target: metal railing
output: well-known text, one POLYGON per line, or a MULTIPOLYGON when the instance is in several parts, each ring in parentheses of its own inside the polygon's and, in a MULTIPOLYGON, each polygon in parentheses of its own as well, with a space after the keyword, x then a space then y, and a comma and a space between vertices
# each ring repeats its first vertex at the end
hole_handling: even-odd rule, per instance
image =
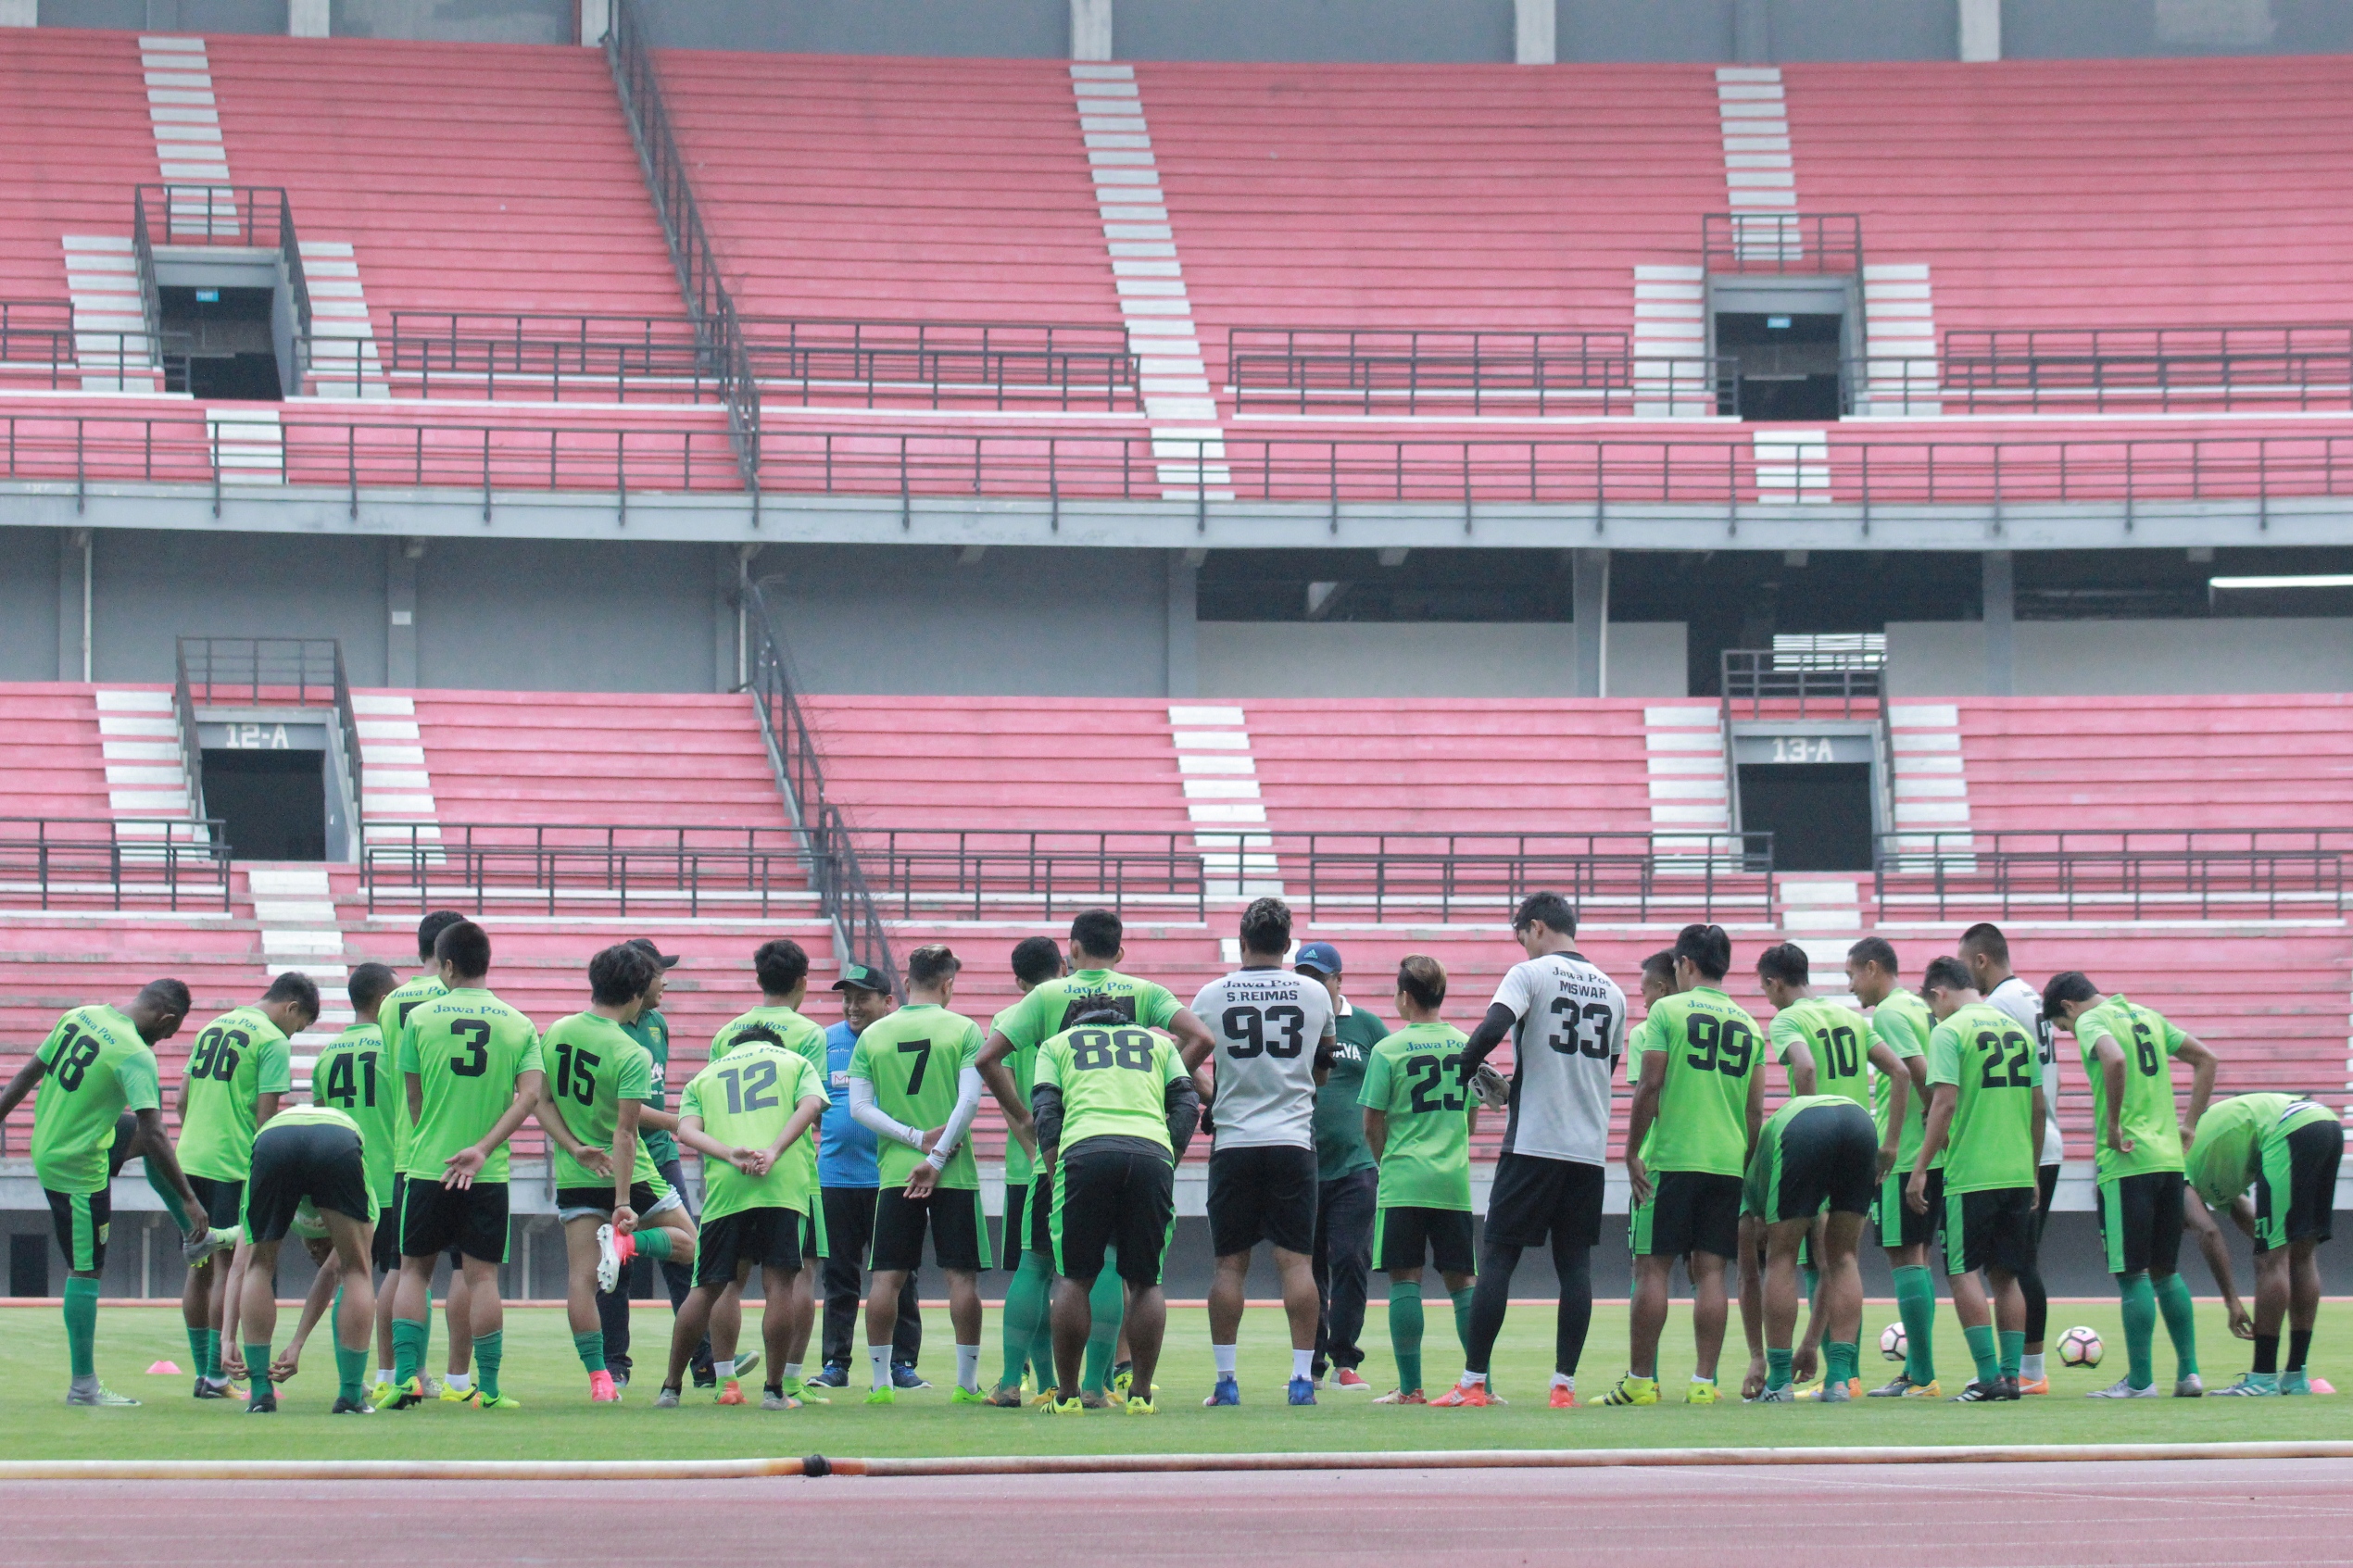
POLYGON ((741 322, 697 203, 687 165, 679 151, 667 113, 655 60, 635 0, 614 0, 604 42, 608 62, 680 283, 684 302, 727 417, 742 485, 758 503, 761 452, 760 396, 741 322))
POLYGON ((147 332, 76 327, 69 300, 0 300, 0 382, 11 387, 44 386, 51 390, 82 390, 86 378, 112 378, 120 388, 135 378, 145 387, 153 388, 160 375, 156 341, 147 332))
POLYGON ((2340 914, 2346 908, 2347 861, 2353 861, 2353 829, 2146 829, 2042 832, 1912 831, 1875 834, 1874 897, 1883 912, 1925 918, 2099 915, 2259 916, 2340 914))
POLYGON ((820 391, 862 394, 867 407, 914 400, 931 407, 1050 404, 1062 409, 1132 410, 1139 406, 1139 360, 1122 327, 971 321, 925 321, 749 316, 742 319, 754 371, 765 387, 797 387, 806 407, 820 391))
POLYGON ((2309 323, 2205 327, 1949 330, 1944 335, 1941 396, 1971 410, 2053 408, 2074 411, 2155 407, 2343 408, 2353 403, 2353 324, 2309 323))
POLYGON ((1724 649, 1721 654, 1720 712, 1726 723, 1737 719, 1785 718, 1839 720, 1877 718, 1885 692, 1884 655, 1857 655, 1852 662, 1831 664, 1809 657, 1783 655, 1770 649, 1724 649))
POLYGON ((634 907, 698 918, 710 913, 764 918, 779 913, 817 913, 799 834, 789 829, 640 827, 519 824, 434 825, 371 823, 360 859, 360 875, 371 910, 421 909, 459 902, 479 910, 535 908, 548 916, 590 908, 626 916, 634 907))
POLYGON ((219 820, 0 818, 0 905, 17 908, 196 910, 231 909, 231 848, 221 838, 222 823, 219 820))
POLYGON ((202 754, 194 745, 195 706, 333 708, 355 807, 365 801, 363 764, 357 722, 339 638, 233 638, 182 635, 176 640, 177 693, 183 709, 192 782, 197 778, 202 754))
POLYGON ((690 322, 683 318, 397 310, 391 313, 389 335, 377 340, 384 372, 405 394, 431 397, 440 394, 496 398, 503 394, 560 402, 567 395, 614 402, 649 399, 700 401, 717 395, 717 385, 690 322))
POLYGON ((155 247, 201 246, 277 250, 294 311, 293 338, 297 363, 292 367, 287 384, 299 388, 307 383, 313 336, 312 309, 290 198, 283 187, 170 183, 137 185, 133 193, 134 255, 146 307, 148 335, 160 346, 163 337, 158 286, 155 270, 155 247))
POLYGON ((187 638, 177 639, 175 650, 175 683, 173 692, 173 709, 192 816, 201 819, 205 816, 206 803, 203 780, 202 753, 188 659, 187 638))
POLYGON ((1716 273, 1861 273, 1863 267, 1862 229, 1859 215, 1759 212, 1706 214, 1703 217, 1702 262, 1705 272, 1716 273))
POLYGON ((1354 406, 1359 412, 1435 412, 1480 415, 1494 404, 1515 414, 1548 414, 1557 406, 1575 413, 1648 415, 1717 401, 1725 361, 1698 358, 1635 357, 1626 333, 1615 332, 1518 332, 1444 329, 1297 328, 1231 327, 1227 341, 1227 373, 1238 405, 1289 407, 1301 413, 1354 406))

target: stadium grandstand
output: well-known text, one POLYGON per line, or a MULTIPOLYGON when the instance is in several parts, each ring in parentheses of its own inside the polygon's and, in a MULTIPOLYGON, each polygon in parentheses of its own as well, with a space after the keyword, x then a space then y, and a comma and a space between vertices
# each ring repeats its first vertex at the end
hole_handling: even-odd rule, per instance
MULTIPOLYGON (((496 943, 495 990, 542 1027, 587 1004, 589 955, 632 936, 681 958, 666 983, 674 1091, 758 992, 752 950, 786 936, 812 955, 813 989, 946 943, 964 962, 956 1009, 983 1021, 1017 1000, 1012 948, 1102 906, 1125 919, 1126 968, 1186 999, 1238 965, 1244 907, 1275 895, 1381 1013, 1408 954, 1441 961, 1465 1030, 1516 962, 1512 912, 1540 889, 1575 904, 1581 952, 1624 988, 1692 922, 1730 933, 1732 997, 1762 1015, 1755 954, 1794 942, 1834 994, 1857 939, 1887 937, 1911 983, 1972 923, 1997 922, 2030 985, 2072 969, 2164 1013, 2221 1058, 2221 1094, 2282 1091, 2353 1115, 2353 17, 2325 0, 1013 0, 807 6, 741 0, 0 0, 0 1056, 12 1073, 64 1011, 176 975, 206 1019, 307 972, 327 1005, 291 1046, 295 1087, 351 1016, 344 985, 363 962, 414 972, 421 916, 462 910, 496 943)), ((2098 1295, 2092 1095, 2063 1040, 2049 1286, 2098 1295)), ((19 1118, 0 1124, 0 1207, 13 1297, 54 1297, 67 1273, 19 1118)), ((547 1139, 517 1134, 508 1298, 560 1296, 567 1261, 547 1139)), ((120 1181, 107 1297, 176 1297, 183 1265, 157 1198, 120 1181)), ((1207 1138, 1178 1164, 1171 1294, 1209 1287, 1207 1138)), ((973 1135, 990 1223, 1005 1211, 1006 1123, 985 1096, 973 1135)), ((1627 1229, 1623 1076, 1610 1119, 1609 1236, 1627 1229)), ((1482 1210, 1505 1128, 1489 1117, 1471 1148, 1482 1210)), ((168 1125, 195 1030, 158 1047, 168 1125)), ((1602 1248, 1595 1286, 1623 1291, 1622 1252, 1602 1248)))

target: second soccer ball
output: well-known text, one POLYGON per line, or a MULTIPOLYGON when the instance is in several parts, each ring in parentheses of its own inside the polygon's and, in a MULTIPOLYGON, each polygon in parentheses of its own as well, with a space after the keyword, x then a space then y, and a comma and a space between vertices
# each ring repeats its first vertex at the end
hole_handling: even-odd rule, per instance
POLYGON ((2089 1327, 2078 1326, 2067 1330, 2058 1341, 2058 1356, 2063 1364, 2071 1367, 2096 1367, 2101 1361, 2104 1352, 2104 1346, 2098 1335, 2089 1327))
POLYGON ((1907 1359, 1907 1336, 1905 1326, 1900 1322, 1887 1324, 1880 1337, 1880 1347, 1884 1360, 1893 1362, 1902 1362, 1907 1359))

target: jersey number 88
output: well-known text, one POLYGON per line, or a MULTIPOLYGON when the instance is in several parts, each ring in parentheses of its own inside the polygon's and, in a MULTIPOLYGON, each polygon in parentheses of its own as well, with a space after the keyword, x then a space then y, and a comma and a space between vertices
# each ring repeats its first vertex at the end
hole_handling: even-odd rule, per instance
POLYGON ((1155 1039, 1148 1030, 1125 1029, 1116 1031, 1081 1030, 1072 1035, 1073 1065, 1077 1071, 1099 1071, 1115 1066, 1129 1071, 1145 1071, 1150 1067, 1155 1039))

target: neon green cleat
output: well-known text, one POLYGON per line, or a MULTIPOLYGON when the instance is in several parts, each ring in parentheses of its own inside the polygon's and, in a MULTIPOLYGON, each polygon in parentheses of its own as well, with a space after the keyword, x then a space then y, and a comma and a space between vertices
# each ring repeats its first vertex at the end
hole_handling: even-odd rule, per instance
POLYGON ((1051 1403, 1043 1407, 1054 1415, 1078 1416, 1087 1412, 1087 1407, 1077 1399, 1057 1399, 1051 1403))
POLYGON ((438 1398, 439 1402, 465 1405, 476 1403, 480 1399, 479 1390, 470 1386, 462 1390, 450 1387, 445 1385, 440 1391, 438 1398))
POLYGON ((397 1393, 396 1386, 388 1380, 375 1383, 367 1396, 368 1401, 373 1408, 381 1410, 393 1401, 397 1393))
POLYGON ((406 1410, 424 1402, 425 1395, 420 1379, 414 1375, 395 1386, 394 1397, 388 1408, 395 1410, 406 1410))
POLYGON ((132 1398, 117 1394, 107 1388, 94 1377, 71 1381, 65 1403, 70 1406, 96 1408, 136 1408, 143 1402, 132 1398))
POLYGON ((1693 1379, 1687 1387, 1686 1403, 1696 1405, 1715 1405, 1720 1400, 1717 1384, 1712 1381, 1693 1379))
POLYGON ((522 1401, 513 1396, 501 1393, 496 1396, 479 1397, 477 1403, 482 1410, 517 1410, 522 1408, 522 1401))
POLYGON ((887 1386, 871 1389, 866 1396, 863 1402, 869 1405, 892 1405, 896 1403, 896 1391, 892 1386, 887 1386))
POLYGON ((1123 1408, 1125 1413, 1131 1416, 1151 1416, 1159 1413, 1155 1403, 1139 1396, 1133 1396, 1126 1400, 1123 1408))
POLYGON ((970 1405, 988 1405, 991 1401, 989 1396, 978 1389, 958 1386, 952 1389, 950 1398, 950 1404, 970 1405))
POLYGON ((1622 1376, 1618 1383, 1604 1397, 1603 1403, 1609 1406, 1650 1406, 1659 1404, 1659 1391, 1655 1378, 1635 1376, 1629 1373, 1622 1376))

